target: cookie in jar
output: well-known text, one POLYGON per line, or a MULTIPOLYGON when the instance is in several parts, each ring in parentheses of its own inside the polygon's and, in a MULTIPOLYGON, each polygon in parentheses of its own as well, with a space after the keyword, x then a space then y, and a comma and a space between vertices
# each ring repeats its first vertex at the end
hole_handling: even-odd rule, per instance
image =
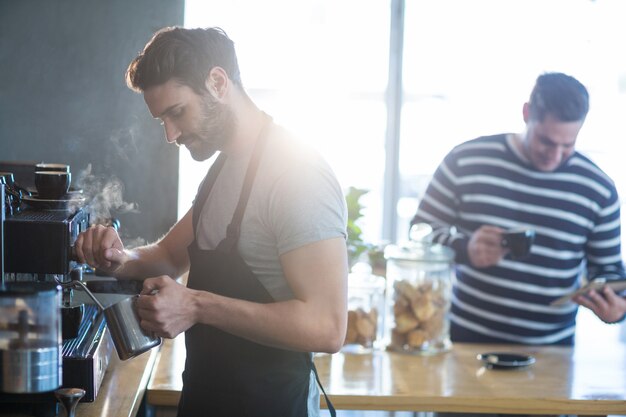
POLYGON ((369 264, 358 264, 354 266, 348 278, 348 319, 346 335, 342 351, 346 353, 366 353, 383 346, 382 338, 383 334, 383 321, 385 297, 385 281, 383 277, 372 274, 369 264))
POLYGON ((413 242, 404 246, 391 246, 386 250, 387 266, 387 313, 385 339, 389 350, 408 353, 423 354, 433 354, 448 351, 451 346, 449 335, 449 313, 453 272, 454 253, 451 249, 435 244, 413 242))

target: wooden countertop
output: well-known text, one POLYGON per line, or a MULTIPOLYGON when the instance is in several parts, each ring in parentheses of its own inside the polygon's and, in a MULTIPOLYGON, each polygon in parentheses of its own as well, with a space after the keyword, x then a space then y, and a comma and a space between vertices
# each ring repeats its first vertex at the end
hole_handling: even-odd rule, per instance
MULTIPOLYGON (((95 401, 91 403, 79 403, 76 410, 76 415, 82 417, 135 417, 142 401, 154 364, 160 348, 155 348, 127 361, 120 361, 115 351, 112 354, 110 363, 95 401)), ((66 415, 61 411, 61 416, 66 415)))
POLYGON ((183 386, 182 379, 182 373, 184 369, 185 358, 186 352, 184 340, 184 332, 174 339, 164 339, 153 369, 148 385, 146 396, 147 403, 153 406, 177 407, 183 386))
POLYGON ((434 411, 443 412, 604 415, 613 414, 626 414, 626 351, 623 345, 617 348, 601 347, 592 355, 566 347, 532 347, 462 344, 458 343, 448 353, 430 357, 412 356, 385 352, 363 355, 336 354, 317 357, 315 361, 321 380, 337 409, 434 411), (536 363, 530 366, 511 370, 488 370, 475 357, 482 352, 508 352, 531 354, 536 358, 536 363))
MULTIPOLYGON (((622 344, 578 347, 544 347, 462 344, 458 343, 448 353, 432 356, 417 356, 381 351, 360 355, 342 353, 316 356, 315 361, 321 381, 337 409, 430 411, 447 412, 604 415, 613 414, 626 414, 626 346, 622 344), (476 358, 477 354, 492 351, 510 351, 535 355, 536 363, 528 367, 511 370, 487 370, 476 358)), ((185 357, 184 337, 164 341, 147 388, 147 404, 154 406, 176 407, 182 386, 181 375, 185 357)))

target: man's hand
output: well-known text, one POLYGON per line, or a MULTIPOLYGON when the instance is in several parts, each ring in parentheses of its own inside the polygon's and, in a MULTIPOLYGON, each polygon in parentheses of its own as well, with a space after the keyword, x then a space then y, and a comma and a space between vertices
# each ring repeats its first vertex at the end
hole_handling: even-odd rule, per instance
POLYGON ((626 299, 615 294, 615 292, 610 288, 605 286, 605 287, 598 291, 594 290, 589 291, 588 293, 579 295, 573 298, 573 301, 593 311, 603 322, 611 323, 619 321, 626 313, 626 299))
POLYGON ((121 240, 116 230, 112 227, 107 227, 100 225, 93 225, 77 237, 75 244, 76 253, 79 261, 106 272, 115 272, 128 258, 121 240))
POLYGON ((508 249, 502 247, 502 234, 505 230, 498 227, 485 225, 476 230, 472 235, 468 244, 468 254, 471 265, 477 268, 484 268, 495 265, 507 253, 508 249))
POLYGON ((149 278, 144 281, 143 288, 136 304, 138 313, 141 319, 141 327, 148 331, 153 331, 156 335, 168 338, 173 338, 185 331, 196 323, 194 291, 178 283, 167 275, 153 278, 149 278))

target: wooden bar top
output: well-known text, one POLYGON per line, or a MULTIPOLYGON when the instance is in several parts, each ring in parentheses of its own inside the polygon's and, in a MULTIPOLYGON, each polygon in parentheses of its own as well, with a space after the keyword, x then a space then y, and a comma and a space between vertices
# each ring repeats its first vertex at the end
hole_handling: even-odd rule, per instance
POLYGON ((362 355, 337 354, 317 357, 315 361, 321 380, 337 409, 390 410, 515 414, 566 414, 593 415, 626 414, 626 351, 623 346, 616 349, 604 347, 589 355, 568 347, 538 347, 466 344, 458 343, 448 353, 427 357, 384 352, 362 355), (512 352, 533 355, 537 361, 530 366, 504 370, 486 369, 476 356, 487 352, 512 352))
POLYGON ((155 406, 176 407, 178 404, 183 385, 182 380, 182 373, 184 369, 185 358, 186 352, 183 333, 178 336, 174 339, 164 339, 153 369, 148 385, 146 396, 146 400, 149 405, 155 406))
MULTIPOLYGON (((573 347, 462 344, 456 343, 450 352, 432 356, 418 356, 382 351, 359 355, 343 353, 316 356, 315 361, 321 381, 337 409, 370 410, 389 410, 529 414, 567 414, 590 415, 626 414, 626 345, 620 343, 598 346, 588 345, 573 347), (533 355, 537 361, 530 366, 509 370, 489 370, 475 357, 483 352, 515 352, 533 355)), ((176 407, 182 386, 181 375, 185 358, 184 338, 164 341, 147 388, 147 404, 154 406, 176 407)))
MULTIPOLYGON (((76 415, 82 417, 135 417, 143 399, 152 370, 159 351, 158 347, 126 361, 120 361, 115 351, 112 354, 110 363, 95 401, 91 403, 83 402, 79 403, 76 409, 76 415)), ((61 416, 65 415, 61 409, 61 416)))

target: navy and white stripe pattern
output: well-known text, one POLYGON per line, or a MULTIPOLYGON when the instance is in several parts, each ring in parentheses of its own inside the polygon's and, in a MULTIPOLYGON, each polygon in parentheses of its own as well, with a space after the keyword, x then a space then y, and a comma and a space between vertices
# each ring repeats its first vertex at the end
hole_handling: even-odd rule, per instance
POLYGON ((579 287, 581 274, 587 272, 589 279, 599 275, 623 275, 620 242, 620 206, 614 183, 593 162, 577 152, 562 166, 553 172, 538 171, 525 162, 512 143, 513 136, 504 134, 475 139, 460 145, 448 154, 437 170, 422 200, 412 223, 426 222, 433 226, 435 241, 452 247, 457 253, 457 281, 454 287, 451 314, 452 340, 470 342, 494 342, 532 344, 573 344, 577 305, 572 303, 557 307, 549 306, 551 301, 579 287), (477 269, 470 266, 467 255, 467 244, 473 231, 486 224, 504 228, 525 227, 536 230, 536 237, 529 256, 520 260, 513 260, 508 255, 493 267, 477 269))

